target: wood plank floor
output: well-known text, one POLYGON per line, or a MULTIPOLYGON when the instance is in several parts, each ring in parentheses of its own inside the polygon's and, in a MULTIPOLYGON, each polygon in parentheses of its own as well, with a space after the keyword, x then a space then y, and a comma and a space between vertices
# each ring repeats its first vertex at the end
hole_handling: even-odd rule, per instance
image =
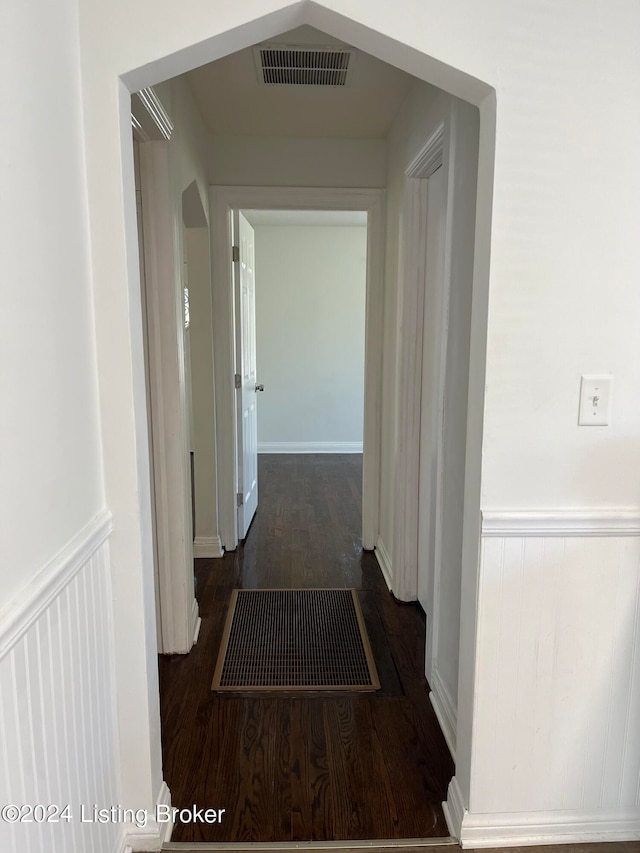
POLYGON ((418 605, 397 603, 388 592, 374 555, 362 551, 360 531, 362 462, 358 455, 261 455, 259 466, 259 509, 243 547, 219 560, 196 560, 197 591, 203 625, 197 645, 188 656, 160 657, 160 671, 164 772, 175 805, 226 809, 221 824, 176 824, 172 842, 214 842, 291 841, 439 837, 448 835, 441 807, 454 766, 429 701, 424 672, 424 620, 418 605), (219 695, 210 690, 230 593, 233 588, 356 587, 360 596, 382 686, 376 694, 219 695))

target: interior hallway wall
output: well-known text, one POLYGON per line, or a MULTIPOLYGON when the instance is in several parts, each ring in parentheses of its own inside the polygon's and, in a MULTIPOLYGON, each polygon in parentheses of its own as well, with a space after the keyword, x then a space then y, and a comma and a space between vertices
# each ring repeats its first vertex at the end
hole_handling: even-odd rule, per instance
POLYGON ((215 424, 211 291, 209 228, 189 228, 185 230, 190 298, 191 328, 191 360, 192 382, 195 499, 195 530, 194 553, 195 557, 220 556, 221 550, 218 527, 216 475, 215 424))
POLYGON ((434 586, 434 604, 439 614, 430 643, 431 661, 427 663, 432 688, 440 705, 439 711, 446 719, 451 734, 450 743, 456 742, 461 614, 460 608, 465 526, 466 458, 471 326, 473 301, 473 275, 476 211, 479 117, 478 110, 458 100, 455 106, 455 157, 449 171, 451 182, 449 197, 452 207, 452 225, 451 265, 449 273, 449 298, 445 360, 445 388, 443 405, 440 537, 434 586))
POLYGON ((373 188, 384 187, 386 182, 386 139, 307 138, 309 139, 231 136, 212 137, 208 170, 211 184, 255 186, 287 186, 373 188))
POLYGON ((6 126, 0 138, 0 238, 3 269, 0 284, 0 800, 1 804, 69 804, 74 820, 52 824, 0 821, 0 849, 9 853, 31 850, 113 853, 121 827, 80 824, 79 803, 118 802, 120 761, 115 735, 116 699, 113 672, 112 588, 108 542, 112 519, 105 509, 102 451, 98 407, 96 349, 81 95, 77 5, 73 0, 13 0, 3 3, 0 36, 1 99, 6 126))
POLYGON ((61 0, 54 4, 9 2, 0 32, 2 38, 3 108, 12 131, 1 136, 0 147, 3 177, 0 205, 3 266, 0 359, 2 404, 0 454, 1 487, 0 494, 0 608, 22 591, 38 571, 103 508, 104 498, 97 391, 97 375, 81 112, 76 8, 72 0, 61 0), (55 115, 62 131, 51 135, 48 146, 39 146, 40 127, 55 115), (10 84, 19 74, 22 86, 10 84))
MULTIPOLYGON (((393 582, 395 464, 397 393, 400 368, 398 358, 402 332, 398 312, 398 278, 403 275, 402 248, 406 169, 439 125, 444 122, 446 150, 442 169, 446 171, 447 201, 451 223, 450 265, 445 272, 449 282, 449 303, 446 315, 445 390, 442 434, 443 438, 441 488, 442 509, 438 534, 438 549, 432 546, 430 563, 426 568, 427 655, 426 670, 435 704, 450 745, 455 751, 457 718, 461 585, 464 512, 468 381, 469 373, 479 116, 477 109, 417 81, 396 117, 389 136, 389 156, 384 364, 383 381, 383 412, 382 503, 379 560, 389 559, 387 568, 393 582)), ((425 292, 425 315, 433 314, 437 294, 425 292)), ((436 510, 431 507, 431 536, 435 538, 436 510)))
POLYGON ((216 434, 213 369, 213 344, 211 322, 211 269, 208 221, 208 177, 212 140, 202 120, 188 83, 180 76, 154 87, 175 125, 170 144, 172 176, 176 221, 187 227, 177 229, 183 244, 180 250, 187 263, 187 272, 191 303, 191 325, 188 333, 190 348, 189 364, 191 392, 187 416, 192 449, 194 453, 195 527, 193 554, 198 557, 220 557, 222 552, 218 526, 216 454, 215 449, 216 434), (187 208, 182 195, 188 193, 187 208))
POLYGON ((402 273, 401 258, 401 244, 404 210, 405 170, 438 125, 447 116, 452 99, 447 94, 417 80, 393 122, 387 139, 388 149, 386 185, 387 189, 387 216, 386 231, 382 400, 382 421, 380 507, 380 548, 382 559, 387 558, 389 576, 393 579, 394 516, 396 432, 396 413, 398 406, 398 349, 399 345, 398 288, 399 277, 402 273))
MULTIPOLYGON (((262 0, 243 6, 193 0, 187 5, 141 1, 112 0, 108 5, 80 0, 84 109, 107 495, 119 519, 112 540, 119 623, 154 608, 152 598, 141 595, 146 575, 139 548, 150 536, 140 519, 137 468, 142 431, 135 429, 143 392, 128 280, 133 270, 126 248, 136 243, 133 199, 122 186, 130 166, 118 137, 128 118, 117 109, 118 75, 133 87, 147 84, 250 43, 306 22, 371 51, 481 106, 482 220, 476 224, 481 240, 472 318, 474 353, 473 411, 480 421, 473 437, 484 467, 474 475, 485 513, 483 537, 489 538, 492 509, 494 531, 520 530, 527 540, 543 541, 546 510, 562 528, 569 516, 572 543, 587 546, 605 519, 609 533, 624 529, 626 540, 640 539, 640 450, 638 446, 640 363, 636 357, 637 341, 640 197, 640 116, 634 106, 640 99, 640 56, 637 50, 640 7, 633 2, 566 4, 456 0, 329 0, 311 5, 262 0), (615 419, 609 429, 577 430, 576 415, 580 374, 604 369, 615 372, 615 419), (488 320, 487 358, 480 338, 488 320), (602 168, 604 150, 615 168, 602 168)), ((576 548, 566 548, 544 578, 555 601, 572 577, 588 598, 573 595, 555 624, 567 626, 563 649, 574 668, 545 667, 545 681, 537 677, 535 657, 520 656, 508 625, 500 641, 513 655, 504 671, 486 632, 501 588, 500 612, 518 613, 522 587, 499 584, 502 544, 462 576, 466 657, 463 734, 450 801, 453 830, 467 840, 475 826, 486 844, 508 844, 527 835, 552 840, 638 836, 637 806, 626 796, 591 795, 577 811, 565 810, 563 802, 577 802, 584 782, 598 778, 604 764, 592 756, 582 766, 571 760, 572 741, 546 699, 556 697, 599 736, 607 726, 602 696, 616 696, 599 682, 595 692, 576 690, 576 684, 595 684, 587 657, 571 654, 587 631, 600 587, 576 548), (490 712, 496 708, 519 723, 519 702, 542 709, 534 723, 507 729, 490 712), (510 798, 513 766, 528 779, 529 788, 510 798), (492 739, 495 725, 501 761, 479 745, 492 739), (541 792, 549 792, 544 815, 539 811, 541 792), (513 678, 526 690, 517 701, 513 678), (552 745, 539 763, 541 741, 552 745), (563 750, 558 764, 551 748, 563 750)), ((147 667, 132 643, 118 654, 118 691, 130 696, 133 706, 154 691, 147 667)), ((626 684, 640 685, 631 629, 604 648, 604 672, 615 661, 627 660, 626 684)), ((622 752, 611 738, 606 771, 620 783, 640 755, 640 743, 629 741, 622 752)), ((137 762, 122 763, 127 804, 137 801, 137 762)), ((135 713, 121 725, 133 744, 149 741, 135 713)), ((548 634, 532 610, 525 634, 535 648, 548 634)), ((527 564, 528 580, 541 578, 536 560, 527 564)), ((607 573, 610 555, 599 554, 599 572, 607 573)), ((636 603, 620 584, 620 600, 636 603)))
POLYGON ((255 229, 256 249, 256 319, 258 382, 266 386, 258 401, 258 452, 362 452, 364 397, 364 358, 367 226, 289 226, 257 225, 255 229))

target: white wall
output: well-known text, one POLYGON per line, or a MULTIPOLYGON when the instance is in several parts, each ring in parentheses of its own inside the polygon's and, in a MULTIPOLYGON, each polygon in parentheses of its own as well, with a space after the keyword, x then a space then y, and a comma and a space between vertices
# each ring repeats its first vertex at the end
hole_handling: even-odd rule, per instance
POLYGON ((11 131, 1 135, 0 160, 3 166, 0 212, 3 270, 1 281, 0 386, 3 413, 0 417, 0 543, 0 608, 19 592, 48 560, 95 515, 104 503, 97 397, 97 381, 80 94, 77 13, 74 2, 63 0, 52 4, 11 2, 3 9, 2 46, 3 111, 11 131), (42 146, 42 127, 60 123, 60 129, 42 146))
POLYGON ((393 562, 394 528, 395 457, 397 437, 396 432, 396 417, 399 376, 398 348, 400 340, 398 307, 398 280, 402 272, 401 244, 404 210, 405 171, 439 123, 447 117, 452 99, 444 93, 422 82, 416 82, 402 106, 391 127, 388 140, 387 208, 386 250, 382 398, 382 429, 380 539, 391 559, 391 571, 393 562))
POLYGON ((191 360, 193 419, 195 502, 196 515, 195 519, 196 539, 194 546, 194 556, 219 556, 216 474, 214 391, 213 374, 213 355, 209 229, 205 228, 188 228, 186 232, 186 254, 188 266, 191 318, 191 360))
MULTIPOLYGON (((324 4, 287 4, 282 0, 253 0, 246 4, 217 4, 214 15, 205 0, 182 3, 115 0, 106 5, 81 0, 81 43, 102 417, 108 497, 116 518, 113 540, 116 615, 123 632, 154 605, 147 590, 149 529, 139 504, 138 447, 144 447, 140 356, 133 291, 124 284, 137 276, 126 246, 135 245, 135 209, 130 191, 131 165, 117 138, 127 114, 119 114, 117 76, 125 74, 128 85, 143 86, 305 22, 376 54, 481 107, 480 158, 483 217, 479 220, 472 319, 473 366, 470 392, 475 430, 467 445, 482 453, 482 484, 476 471, 473 480, 487 507, 640 507, 640 453, 636 440, 640 419, 640 364, 636 356, 636 319, 640 308, 638 223, 640 219, 640 115, 633 107, 640 98, 640 57, 637 50, 640 6, 621 0, 605 8, 595 0, 579 4, 549 4, 534 0, 509 5, 499 0, 400 0, 393 4, 368 0, 325 0, 324 4), (613 422, 608 429, 577 430, 577 382, 582 371, 612 369, 617 380, 613 422), (488 306, 489 336, 485 382, 482 334, 488 306), (492 162, 495 114, 495 171, 492 162), (491 203, 494 227, 488 235, 491 203)), ((462 583, 462 666, 456 783, 449 800, 454 832, 474 818, 475 791, 496 811, 484 815, 492 842, 508 843, 501 816, 515 804, 494 771, 497 758, 475 748, 487 733, 480 715, 476 664, 487 693, 481 701, 516 712, 511 678, 498 678, 499 664, 488 644, 476 643, 476 604, 482 615, 497 593, 489 581, 496 557, 486 552, 480 577, 476 560, 464 560, 462 583)), ((539 790, 563 770, 535 765, 535 744, 541 737, 556 738, 562 727, 557 717, 547 712, 535 730, 506 731, 498 744, 502 755, 517 755, 539 790)), ((133 631, 125 653, 120 649, 118 689, 136 702, 155 692, 142 638, 133 631)), ((598 732, 603 730, 598 697, 582 695, 565 670, 552 671, 548 689, 598 732)), ((631 830, 618 811, 607 825, 604 804, 592 800, 578 818, 608 838, 618 825, 628 838, 631 830)), ((149 761, 129 762, 124 770, 124 796, 132 802, 153 778, 149 761)), ((135 713, 120 722, 136 757, 149 732, 135 713)), ((581 559, 571 550, 548 581, 558 593, 581 559)), ((534 699, 541 698, 530 659, 518 658, 518 684, 530 685, 534 699)), ((573 638, 581 639, 590 607, 581 596, 574 604, 573 638)), ((556 792, 548 807, 559 815, 550 837, 568 837, 562 801, 556 792)), ((507 587, 501 609, 518 608, 518 590, 507 587)), ((580 789, 582 774, 570 767, 567 785, 580 789)), ((519 799, 530 819, 539 800, 519 799)), ((582 590, 598 590, 598 581, 587 572, 582 590)), ((527 638, 541 641, 544 627, 536 622, 527 638)), ((587 659, 576 660, 581 680, 590 668, 587 659)), ((610 767, 621 774, 624 762, 618 754, 610 767)), ((629 654, 632 639, 625 637, 621 647, 629 654)), ((477 541, 464 550, 470 556, 477 541)))
MULTIPOLYGON (((204 207, 205 213, 208 213, 208 185, 209 181, 207 172, 211 140, 199 113, 189 86, 183 78, 178 77, 153 87, 175 125, 171 138, 172 166, 176 196, 181 195, 195 179, 200 193, 201 203, 204 207)), ((176 202, 176 210, 181 209, 176 202)))
POLYGON ((175 215, 186 228, 179 231, 184 244, 181 251, 187 263, 191 305, 191 327, 187 334, 189 340, 191 400, 188 414, 194 459, 194 481, 196 509, 194 555, 200 557, 216 557, 222 554, 218 532, 215 438, 216 434, 213 388, 213 347, 211 323, 211 292, 209 230, 207 226, 208 208, 208 172, 212 141, 198 111, 190 87, 184 79, 176 78, 155 88, 176 127, 170 143, 175 215), (186 192, 188 201, 182 206, 181 198, 186 192))
POLYGON ((270 185, 277 186, 349 187, 376 188, 386 185, 386 144, 384 139, 306 139, 215 136, 213 140, 209 165, 209 179, 212 184, 258 186, 270 185))
POLYGON ((472 297, 479 119, 477 110, 462 101, 455 105, 455 139, 454 162, 449 164, 451 216, 451 267, 449 271, 449 302, 445 364, 444 408, 443 412, 441 536, 435 594, 438 611, 437 634, 433 639, 431 674, 443 694, 441 702, 448 702, 457 715, 458 691, 461 578, 462 574, 467 425, 472 297))
POLYGON ((393 584, 394 572, 393 505, 395 484, 396 398, 400 364, 397 358, 403 332, 398 315, 398 278, 403 275, 404 194, 408 182, 404 172, 442 121, 445 125, 443 174, 450 235, 444 273, 449 290, 444 329, 429 325, 429 318, 441 315, 440 298, 434 291, 425 291, 425 351, 435 358, 434 340, 442 333, 445 341, 443 435, 440 480, 441 509, 430 506, 429 547, 421 549, 424 577, 421 587, 427 618, 427 643, 426 670, 436 707, 453 751, 456 743, 463 532, 471 319, 478 145, 478 110, 422 83, 416 83, 395 119, 389 138, 389 156, 385 338, 383 404, 385 437, 383 444, 382 487, 383 506, 381 540, 389 556, 389 570, 393 584))
POLYGON ((367 226, 278 226, 260 225, 255 228, 256 250, 256 316, 258 381, 266 386, 258 401, 258 452, 362 452, 364 393, 364 353, 367 226))
POLYGON ((120 827, 80 824, 79 803, 117 802, 119 791, 119 758, 115 736, 116 709, 113 673, 111 601, 113 596, 107 538, 111 526, 104 499, 97 393, 97 379, 80 84, 77 7, 66 0, 25 3, 3 3, 0 49, 3 112, 7 125, 0 141, 0 234, 2 262, 0 324, 0 735, 0 801, 4 804, 70 803, 74 821, 57 824, 0 823, 0 848, 8 853, 49 849, 61 853, 113 853, 120 827))

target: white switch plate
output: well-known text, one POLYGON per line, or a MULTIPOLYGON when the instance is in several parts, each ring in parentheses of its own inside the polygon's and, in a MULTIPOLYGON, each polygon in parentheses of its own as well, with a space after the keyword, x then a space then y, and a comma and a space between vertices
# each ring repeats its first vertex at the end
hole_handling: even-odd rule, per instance
POLYGON ((601 375, 583 375, 581 380, 578 425, 583 426, 606 426, 610 423, 611 409, 612 383, 613 378, 611 374, 601 375))

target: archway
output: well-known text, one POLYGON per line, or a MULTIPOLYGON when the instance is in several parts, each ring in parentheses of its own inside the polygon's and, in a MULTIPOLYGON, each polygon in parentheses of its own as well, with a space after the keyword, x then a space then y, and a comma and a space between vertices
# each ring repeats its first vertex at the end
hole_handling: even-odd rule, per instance
MULTIPOLYGON (((124 218, 120 196, 109 200, 110 210, 104 209, 105 223, 116 217, 120 225, 114 239, 126 246, 128 285, 124 309, 129 325, 130 348, 124 355, 122 369, 131 379, 128 420, 137 437, 133 447, 117 447, 118 442, 107 442, 105 456, 108 473, 121 464, 123 455, 136 462, 138 473, 128 484, 112 483, 108 488, 116 515, 121 510, 125 533, 114 533, 114 582, 118 596, 127 596, 136 585, 135 597, 144 611, 146 629, 134 639, 138 670, 147 673, 148 703, 132 711, 125 697, 120 703, 120 714, 124 732, 136 731, 147 738, 148 752, 143 788, 152 796, 161 775, 158 757, 159 736, 153 670, 154 647, 148 626, 154 621, 149 529, 149 504, 140 472, 147 465, 146 413, 140 392, 144 385, 140 360, 140 312, 136 264, 137 243, 131 215, 134 203, 132 195, 130 137, 127 121, 130 92, 173 76, 301 24, 308 23, 477 105, 480 110, 480 142, 476 248, 473 283, 473 316, 469 410, 470 429, 467 435, 467 479, 464 534, 460 659, 460 712, 458 720, 457 772, 449 807, 454 826, 469 798, 469 780, 471 756, 477 576, 479 536, 479 497, 482 427, 490 223, 494 147, 495 103, 491 87, 410 47, 317 4, 294 4, 233 27, 227 14, 225 29, 205 40, 162 55, 162 45, 149 49, 144 63, 122 75, 119 95, 121 120, 120 150, 110 165, 118 169, 124 178, 124 218), (142 566, 141 575, 133 579, 125 574, 132 560, 142 566), (137 507, 130 502, 134 485, 140 499, 137 507)), ((108 429, 117 407, 118 394, 107 387, 101 404, 108 429)), ((122 638, 117 651, 118 667, 125 673, 130 670, 129 646, 122 638)), ((104 343, 109 324, 108 320, 99 335, 104 340, 99 357, 101 369, 108 373, 104 343)), ((125 795, 137 795, 135 772, 124 783, 125 795)), ((125 616, 116 612, 117 633, 125 616)), ((125 258, 122 252, 117 260, 123 271, 125 258)))

